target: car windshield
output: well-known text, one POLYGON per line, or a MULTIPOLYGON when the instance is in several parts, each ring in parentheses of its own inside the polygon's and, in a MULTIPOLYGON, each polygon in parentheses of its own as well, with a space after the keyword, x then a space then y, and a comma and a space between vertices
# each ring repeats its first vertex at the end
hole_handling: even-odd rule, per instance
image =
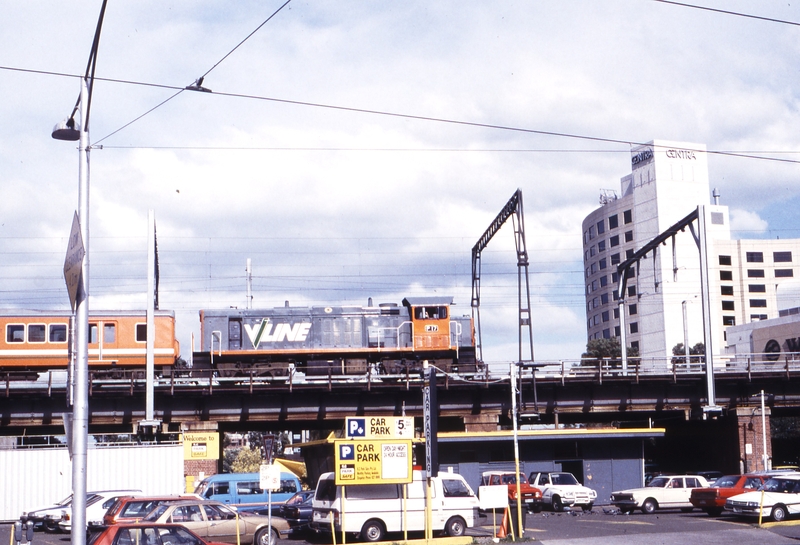
POLYGON ((800 493, 800 481, 794 479, 772 478, 764 482, 763 490, 767 492, 794 493, 800 493))
POLYGON ((652 479, 648 485, 646 486, 650 487, 665 488, 670 479, 669 478, 661 477, 657 477, 653 479, 652 479))
POLYGON ((740 477, 731 475, 721 477, 716 480, 713 485, 714 488, 732 488, 736 486, 738 482, 740 477))
MULTIPOLYGON (((507 474, 502 476, 502 480, 503 484, 516 484, 515 474, 507 474)), ((520 474, 520 484, 527 484, 527 480, 524 474, 520 474)))
POLYGON ((575 478, 571 473, 555 473, 551 475, 551 481, 553 485, 575 485, 579 484, 575 478))
POLYGON ((148 521, 154 521, 158 520, 169 507, 169 504, 161 504, 150 512, 147 516, 145 516, 143 520, 148 521))

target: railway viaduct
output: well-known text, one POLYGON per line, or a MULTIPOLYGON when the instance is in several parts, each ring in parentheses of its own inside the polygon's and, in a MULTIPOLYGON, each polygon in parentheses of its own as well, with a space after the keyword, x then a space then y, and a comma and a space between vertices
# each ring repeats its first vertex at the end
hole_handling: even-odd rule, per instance
MULTIPOLYGON (((667 430, 657 449, 664 458, 694 457, 697 463, 732 468, 745 462, 743 469, 752 469, 761 458, 762 418, 760 392, 764 392, 767 452, 771 457, 770 417, 800 417, 800 372, 788 367, 767 373, 743 372, 718 374, 715 380, 717 403, 722 409, 721 415, 705 416, 706 392, 705 375, 697 373, 633 376, 597 372, 576 376, 538 375, 534 386, 531 374, 521 380, 516 400, 524 417, 519 426, 535 425, 543 428, 660 427, 667 430)), ((194 430, 235 431, 317 430, 321 436, 332 430, 341 430, 346 416, 371 415, 407 415, 422 420, 422 382, 418 376, 395 377, 391 380, 368 377, 307 381, 243 378, 225 380, 203 376, 181 379, 157 380, 155 387, 155 417, 162 422, 162 435, 194 430)), ((512 397, 509 376, 468 380, 440 376, 437 383, 439 406, 439 430, 475 432, 511 429, 512 397)), ((69 412, 64 387, 42 379, 35 383, 0 382, 0 434, 5 436, 64 435, 63 414, 69 412)), ((145 418, 145 382, 92 380, 89 403, 90 434, 118 434, 135 432, 137 423, 145 418)), ((788 454, 775 452, 774 463, 784 462, 788 454)), ((796 453, 797 441, 781 448, 796 453)))

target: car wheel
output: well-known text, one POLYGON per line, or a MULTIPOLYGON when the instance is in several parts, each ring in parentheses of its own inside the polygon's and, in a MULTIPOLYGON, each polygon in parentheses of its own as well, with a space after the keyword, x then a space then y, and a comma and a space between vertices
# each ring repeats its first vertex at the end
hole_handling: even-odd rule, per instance
POLYGON ((55 533, 59 531, 58 523, 53 521, 45 520, 43 523, 43 527, 45 531, 51 533, 55 533))
POLYGON ((589 503, 582 506, 582 510, 585 512, 587 512, 592 511, 593 507, 593 503, 589 503))
POLYGON ((555 494, 552 498, 552 506, 554 511, 558 512, 562 512, 564 508, 563 504, 559 496, 555 494))
POLYGON ((647 498, 643 503, 641 508, 642 512, 646 514, 650 514, 654 513, 657 508, 657 502, 652 498, 647 498))
POLYGON ((273 529, 267 528, 263 528, 256 533, 255 540, 255 545, 276 545, 278 539, 277 532, 273 529))
POLYGON ((451 537, 459 537, 465 535, 466 529, 466 523, 462 518, 458 516, 454 516, 447 521, 445 528, 447 535, 451 537))
POLYGON ((704 511, 709 515, 709 516, 716 517, 720 516, 723 512, 723 508, 722 508, 716 507, 718 508, 709 508, 704 511))
POLYGON ((771 513, 771 518, 776 522, 780 522, 786 520, 787 512, 786 507, 780 504, 777 504, 773 506, 771 513))
POLYGON ((536 504, 538 505, 533 505, 530 507, 530 511, 533 513, 538 513, 542 511, 542 505, 540 504, 536 504))
POLYGON ((360 534, 362 540, 370 542, 377 542, 383 540, 385 533, 385 529, 382 523, 376 520, 370 520, 365 523, 360 534))

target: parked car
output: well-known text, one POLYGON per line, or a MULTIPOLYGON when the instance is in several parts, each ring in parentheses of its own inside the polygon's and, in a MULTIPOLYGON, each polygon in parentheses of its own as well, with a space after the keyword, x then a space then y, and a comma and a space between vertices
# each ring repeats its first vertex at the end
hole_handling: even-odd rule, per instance
POLYGON ((195 493, 203 498, 233 505, 250 504, 258 504, 263 505, 268 503, 270 496, 273 503, 283 503, 302 488, 299 478, 292 473, 284 471, 280 473, 280 488, 271 492, 260 488, 260 473, 226 473, 213 475, 205 478, 196 486, 195 493))
POLYGON ((703 477, 708 481, 709 485, 713 485, 716 480, 725 475, 721 471, 712 470, 708 471, 698 471, 694 473, 703 477))
POLYGON ((87 542, 91 545, 226 545, 219 543, 205 540, 181 525, 169 524, 120 524, 107 527, 100 532, 93 534, 87 542))
POLYGON ((565 506, 574 507, 580 506, 584 511, 591 511, 597 494, 594 490, 582 485, 571 473, 561 472, 541 472, 530 474, 529 483, 533 486, 541 490, 543 505, 549 505, 553 510, 558 512, 563 511, 565 506))
POLYGON ((651 514, 658 509, 679 508, 683 511, 688 512, 692 511, 694 507, 690 501, 691 489, 696 488, 703 488, 708 487, 708 483, 702 476, 696 475, 655 476, 646 487, 612 492, 610 502, 624 512, 631 512, 638 508, 644 513, 651 514))
POLYGON ((287 516, 287 513, 291 515, 292 519, 296 519, 302 515, 295 508, 302 505, 304 514, 307 514, 307 520, 304 521, 306 526, 311 516, 311 500, 314 494, 314 490, 305 490, 295 494, 283 503, 278 503, 259 505, 240 505, 235 507, 240 514, 246 514, 250 513, 260 515, 267 515, 278 516, 287 520, 292 528, 292 533, 294 533, 296 524, 287 516))
POLYGON ((725 505, 725 510, 739 516, 755 516, 770 517, 776 522, 785 520, 789 515, 800 513, 800 474, 787 474, 769 478, 764 483, 761 490, 748 492, 728 498, 725 505))
POLYGON ((125 496, 119 497, 115 503, 106 511, 102 519, 102 525, 108 525, 139 522, 156 507, 164 503, 173 502, 191 499, 199 499, 199 497, 193 494, 186 495, 142 496, 125 496))
POLYGON ((696 488, 691 490, 690 501, 694 507, 699 508, 710 516, 719 516, 723 512, 727 498, 743 493, 759 489, 767 478, 763 475, 748 474, 750 475, 728 475, 717 478, 709 488, 696 488))
POLYGON ((241 515, 232 507, 216 501, 196 500, 185 500, 178 502, 161 504, 142 520, 148 523, 173 523, 182 524, 203 538, 234 544, 274 545, 279 537, 284 539, 289 533, 289 525, 284 519, 274 516, 270 517, 246 513, 241 515))
MULTIPOLYGON (((24 523, 31 520, 36 525, 40 524, 46 531, 55 532, 59 530, 58 524, 64 513, 71 510, 73 495, 69 496, 51 506, 46 507, 21 513, 20 520, 24 523)), ((97 496, 105 491, 92 491, 86 493, 86 505, 89 506, 94 501, 100 500, 97 496)), ((128 494, 135 493, 128 490, 128 494)), ((142 492, 138 490, 134 492, 142 492)))
MULTIPOLYGON (((141 490, 115 490, 113 491, 99 491, 94 494, 91 499, 86 501, 86 512, 85 519, 87 526, 100 525, 107 510, 121 497, 128 496, 132 494, 141 493, 141 490)), ((72 513, 71 508, 63 509, 58 525, 59 530, 67 533, 71 532, 72 522, 72 513)))
POLYGON ((290 526, 292 534, 299 534, 310 530, 310 524, 313 512, 313 499, 315 490, 304 491, 297 494, 280 507, 280 516, 286 520, 290 526))
MULTIPOLYGON (((482 475, 481 485, 506 485, 508 488, 508 498, 509 504, 516 504, 517 500, 517 493, 516 474, 512 471, 485 471, 482 475)), ((524 474, 520 474, 520 481, 519 488, 523 507, 527 506, 528 510, 532 512, 537 513, 541 511, 543 506, 542 493, 538 488, 531 486, 524 474)))

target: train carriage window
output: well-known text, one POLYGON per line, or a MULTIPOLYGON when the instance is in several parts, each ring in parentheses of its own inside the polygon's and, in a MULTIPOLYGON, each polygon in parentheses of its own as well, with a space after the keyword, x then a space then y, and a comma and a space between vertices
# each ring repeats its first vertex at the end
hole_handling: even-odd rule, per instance
POLYGON ((67 341, 67 326, 64 324, 51 324, 49 327, 49 342, 54 343, 59 343, 67 341))
POLYGON ((24 342, 25 338, 25 326, 21 324, 9 324, 6 328, 6 343, 20 343, 24 342))
POLYGON ((90 323, 89 326, 88 337, 88 341, 90 344, 94 344, 98 343, 99 332, 97 323, 90 323))
POLYGON ((103 340, 104 344, 109 344, 116 343, 116 323, 103 323, 103 340))
POLYGON ((45 324, 28 324, 28 342, 33 343, 44 343, 46 339, 46 328, 45 324))
POLYGON ((446 306, 427 306, 423 307, 414 307, 415 319, 446 319, 448 315, 446 306))
POLYGON ((136 325, 136 342, 147 342, 147 327, 146 323, 140 323, 136 325))

